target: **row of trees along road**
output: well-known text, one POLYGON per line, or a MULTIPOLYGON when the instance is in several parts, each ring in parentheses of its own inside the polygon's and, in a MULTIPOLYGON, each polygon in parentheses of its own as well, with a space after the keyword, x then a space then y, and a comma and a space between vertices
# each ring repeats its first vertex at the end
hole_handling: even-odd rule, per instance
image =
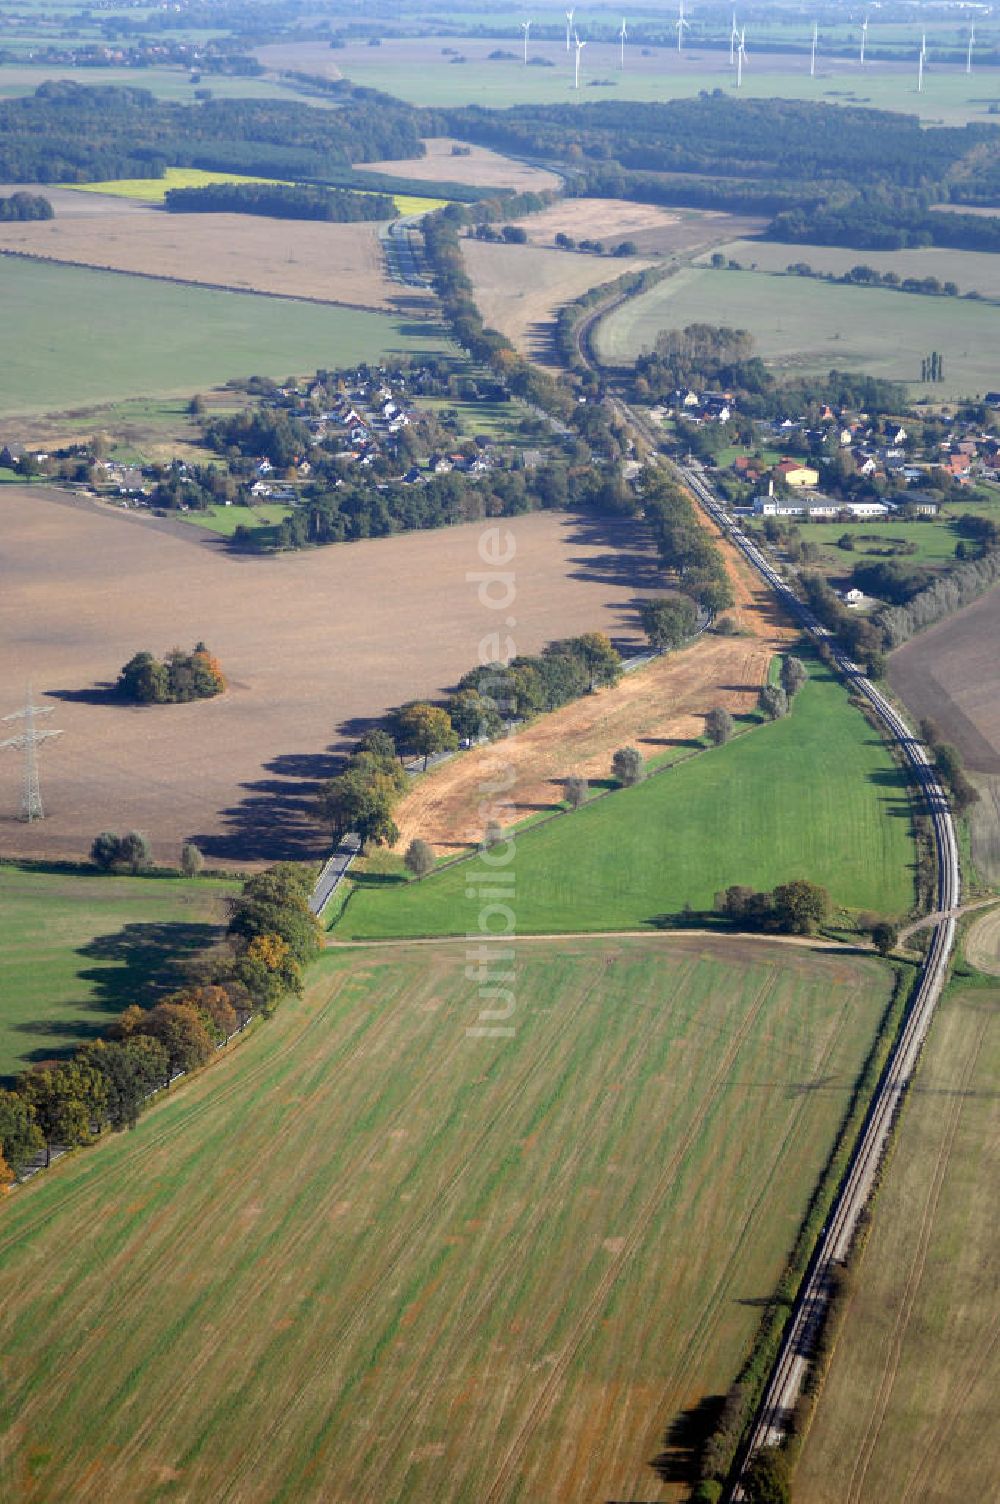
POLYGON ((392 714, 388 728, 373 729, 360 740, 341 772, 321 786, 315 806, 317 817, 329 827, 335 841, 349 832, 357 833, 363 844, 395 844, 399 833, 392 814, 409 781, 400 760, 408 755, 422 758, 425 769, 431 756, 454 751, 462 744, 499 738, 510 721, 523 721, 567 703, 599 687, 617 682, 622 660, 605 633, 594 632, 552 643, 540 656, 520 655, 507 664, 482 665, 465 674, 444 707, 423 700, 406 703, 392 714))

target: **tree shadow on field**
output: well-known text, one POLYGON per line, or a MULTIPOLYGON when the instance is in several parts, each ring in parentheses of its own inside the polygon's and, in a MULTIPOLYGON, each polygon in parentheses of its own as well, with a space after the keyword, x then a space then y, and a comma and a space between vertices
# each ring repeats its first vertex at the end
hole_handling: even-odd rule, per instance
POLYGON ((116 691, 116 684, 112 681, 99 681, 92 686, 81 689, 47 689, 43 692, 45 696, 62 702, 98 705, 121 705, 127 703, 118 698, 116 691))
POLYGON ((239 785, 244 794, 239 803, 220 811, 226 828, 221 832, 194 834, 190 838, 207 858, 238 866, 245 863, 289 861, 304 862, 323 860, 330 852, 330 836, 314 815, 315 800, 321 783, 337 774, 343 757, 329 747, 322 753, 283 753, 263 765, 263 772, 272 775, 239 785))
POLYGON ((97 964, 79 972, 81 979, 92 984, 94 990, 89 1005, 96 1013, 115 1015, 134 1002, 156 1002, 164 995, 184 985, 188 978, 188 965, 192 959, 222 937, 222 926, 203 922, 166 921, 162 922, 128 924, 115 933, 96 937, 75 953, 97 964))
POLYGON ((698 1481, 706 1444, 718 1424, 725 1402, 725 1397, 720 1395, 705 1396, 693 1407, 678 1414, 671 1423, 664 1437, 664 1449, 651 1463, 658 1477, 664 1482, 684 1484, 693 1489, 698 1481))

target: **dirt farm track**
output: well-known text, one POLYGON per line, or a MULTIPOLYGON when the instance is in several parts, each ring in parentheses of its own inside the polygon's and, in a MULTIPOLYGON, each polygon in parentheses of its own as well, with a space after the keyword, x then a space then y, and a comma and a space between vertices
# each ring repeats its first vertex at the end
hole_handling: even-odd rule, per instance
POLYGON ((122 516, 38 488, 0 487, 0 715, 19 709, 29 680, 39 701, 55 710, 47 722, 65 733, 39 753, 46 821, 27 827, 17 819, 21 773, 18 755, 7 750, 0 761, 0 855, 82 858, 98 830, 137 828, 149 834, 159 860, 174 863, 182 840, 196 840, 210 862, 226 865, 320 854, 323 833, 304 818, 314 780, 333 771, 331 752, 394 703, 444 690, 478 660, 480 642, 490 631, 509 630, 519 651, 534 651, 556 637, 597 628, 620 640, 639 640, 633 613, 637 589, 649 592, 648 559, 635 523, 599 524, 548 512, 499 522, 515 536, 515 603, 503 615, 483 605, 467 575, 483 568, 477 548, 487 522, 264 559, 230 555, 217 540, 185 524, 122 516), (201 637, 220 658, 231 687, 220 699, 191 705, 133 708, 109 700, 106 687, 133 651, 192 644, 201 637))

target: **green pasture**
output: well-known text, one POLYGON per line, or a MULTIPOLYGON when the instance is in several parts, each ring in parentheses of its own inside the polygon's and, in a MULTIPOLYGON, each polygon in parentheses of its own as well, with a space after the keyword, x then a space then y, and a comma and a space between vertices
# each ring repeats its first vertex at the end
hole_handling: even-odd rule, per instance
MULTIPOLYGON (((734 882, 765 888, 802 876, 826 886, 837 905, 896 914, 908 911, 913 899, 911 820, 904 780, 879 737, 847 702, 844 690, 825 670, 816 669, 786 719, 759 728, 627 789, 517 836, 510 907, 519 933, 628 929, 648 925, 661 915, 712 909, 715 892, 734 882)), ((476 856, 418 882, 377 881, 357 885, 334 931, 338 939, 476 933, 484 905, 478 887, 490 884, 486 865, 476 856)))
POLYGON ((653 1464, 678 1413, 728 1388, 779 1278, 893 985, 893 971, 870 957, 672 936, 627 941, 523 944, 516 953, 509 1033, 475 1035, 486 1000, 468 978, 466 944, 327 954, 312 972, 307 994, 149 1110, 135 1130, 70 1157, 9 1198, 0 1215, 5 1406, 0 1412, 0 1495, 57 1501, 168 1497, 178 1490, 192 1499, 405 1500, 409 1504, 578 1499, 583 1465, 590 1499, 664 1497, 653 1464))
MULTIPOLYGON (((379 48, 356 44, 335 52, 336 67, 353 81, 425 106, 479 105, 502 108, 524 103, 558 103, 612 99, 659 101, 690 97, 719 88, 735 94, 735 70, 730 68, 728 51, 699 49, 693 36, 681 57, 673 47, 655 48, 645 58, 639 45, 626 45, 625 71, 621 71, 619 45, 590 40, 581 58, 580 89, 573 89, 573 61, 562 42, 529 41, 529 57, 550 59, 554 66, 523 66, 521 37, 484 39, 441 37, 384 42, 379 48), (515 53, 512 59, 491 62, 487 55, 498 48, 515 53), (456 64, 441 53, 448 45, 467 60, 456 64)), ((919 34, 914 31, 913 64, 873 63, 862 69, 852 59, 819 56, 816 78, 809 75, 809 25, 803 24, 803 51, 796 54, 769 54, 754 43, 751 27, 747 39, 748 57, 740 93, 742 97, 799 99, 862 106, 918 115, 928 123, 960 124, 970 121, 989 122, 988 104, 1000 99, 1000 70, 980 66, 968 77, 962 65, 927 63, 923 94, 916 92, 919 34)), ((318 44, 311 65, 329 64, 318 44)), ((311 62, 305 54, 301 65, 307 72, 311 62)))
POLYGON ((643 350, 652 348, 659 331, 702 321, 750 330, 759 353, 772 368, 786 374, 822 374, 834 368, 910 383, 914 397, 926 394, 938 400, 981 394, 1000 385, 1000 308, 970 301, 912 295, 884 289, 834 285, 811 279, 751 272, 689 268, 615 309, 596 328, 596 350, 601 359, 612 365, 632 362, 643 350), (945 381, 932 385, 920 384, 921 359, 935 349, 944 357, 945 381))
POLYGON ((335 368, 381 355, 444 349, 447 338, 438 326, 370 312, 170 284, 147 278, 3 258, 0 268, 0 307, 8 356, 0 368, 0 414, 46 412, 146 395, 190 394, 236 377, 260 374, 278 378, 323 367, 335 368))
POLYGON ((871 558, 888 557, 895 544, 916 544, 916 553, 893 555, 905 563, 936 565, 955 562, 955 546, 962 537, 952 520, 929 520, 925 522, 888 522, 880 520, 855 523, 798 523, 797 528, 803 540, 818 545, 823 551, 825 562, 838 566, 841 572, 848 573, 854 563, 865 561, 871 558), (856 542, 853 551, 838 548, 838 540, 846 534, 856 542))
POLYGON ((294 508, 284 503, 263 503, 253 506, 234 504, 229 506, 217 505, 202 511, 191 511, 185 514, 183 520, 225 537, 231 537, 240 525, 250 527, 269 526, 280 523, 294 508))
POLYGON ((153 978, 169 985, 180 957, 213 938, 224 919, 222 900, 235 886, 220 879, 106 876, 84 870, 41 870, 0 863, 0 1079, 27 1067, 35 1060, 58 1055, 97 1035, 130 1003, 143 1000, 145 986, 153 978))
POLYGON ((782 273, 793 263, 807 263, 814 271, 844 275, 857 265, 867 265, 881 273, 894 272, 902 278, 937 277, 940 282, 954 281, 962 294, 976 291, 984 298, 1000 298, 1000 256, 985 252, 966 252, 936 247, 909 250, 875 251, 838 247, 744 239, 725 244, 698 258, 704 265, 716 250, 751 270, 782 273))

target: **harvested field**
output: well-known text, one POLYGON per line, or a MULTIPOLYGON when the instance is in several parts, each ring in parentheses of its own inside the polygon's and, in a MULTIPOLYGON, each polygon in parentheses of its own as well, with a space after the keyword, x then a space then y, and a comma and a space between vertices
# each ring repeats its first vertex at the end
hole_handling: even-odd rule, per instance
POLYGON ((1000 1383, 1000 1270, 995 1217, 997 1177, 1000 1172, 1000 1107, 996 1085, 1000 1062, 1000 991, 985 988, 954 991, 940 1006, 904 1111, 895 1147, 882 1182, 866 1247, 859 1261, 830 1368, 794 1480, 794 1497, 803 1504, 884 1504, 918 1499, 929 1504, 1000 1497, 1000 1464, 996 1441, 996 1397, 1000 1383))
MULTIPOLYGON (((195 839, 210 859, 226 864, 320 854, 324 833, 305 819, 314 780, 333 771, 329 750, 386 709, 416 695, 439 693, 478 661, 483 636, 497 629, 496 613, 481 604, 466 574, 483 568, 478 552, 482 523, 262 559, 228 554, 220 541, 186 524, 112 513, 35 488, 0 487, 0 527, 6 583, 0 602, 0 711, 17 710, 27 681, 57 709, 52 721, 66 734, 41 752, 46 821, 27 827, 17 820, 20 766, 10 753, 0 763, 0 854, 81 857, 99 829, 138 827, 148 833, 158 854, 172 860, 182 839, 195 839), (231 687, 222 698, 197 704, 132 709, 109 701, 102 687, 139 648, 156 652, 202 637, 220 657, 231 687)), ((619 520, 602 529, 560 514, 540 513, 503 522, 516 539, 517 646, 532 652, 554 638, 594 628, 636 642, 632 601, 646 574, 634 524, 619 520)))
POLYGON ((969 808, 968 817, 973 863, 980 877, 987 882, 1000 887, 1000 775, 973 775, 973 781, 980 795, 980 800, 969 808))
POLYGON ((37 222, 0 224, 0 249, 110 270, 347 305, 398 311, 404 300, 409 314, 431 309, 429 295, 405 294, 387 276, 375 223, 330 224, 307 221, 291 221, 236 214, 178 214, 131 206, 119 214, 80 215, 37 222))
POLYGON ((559 189, 561 180, 555 173, 517 161, 481 146, 463 146, 464 155, 452 156, 452 148, 461 144, 448 137, 425 138, 426 156, 422 158, 363 163, 363 170, 422 181, 460 184, 492 190, 502 188, 520 192, 539 192, 559 189))
POLYGON ((1000 775, 1000 665, 995 647, 1000 636, 1000 587, 995 587, 973 604, 916 637, 890 656, 890 683, 916 717, 932 717, 941 728, 946 740, 958 746, 972 772, 1000 775))
MULTIPOLYGON (((525 229, 532 245, 552 246, 556 234, 562 233, 577 241, 582 238, 599 239, 610 250, 622 239, 634 241, 640 254, 679 254, 714 246, 732 236, 752 234, 764 227, 765 219, 723 212, 686 209, 668 209, 621 200, 598 198, 564 199, 537 214, 527 216, 516 222, 525 229)), ((612 269, 605 280, 612 280, 616 274, 612 269)))
POLYGON ((963 948, 967 959, 980 970, 992 975, 1000 975, 1000 909, 995 909, 973 922, 966 935, 963 948))
POLYGON ((59 220, 82 217, 89 218, 123 214, 143 214, 149 212, 149 206, 137 200, 124 200, 107 195, 81 192, 74 188, 67 188, 45 183, 0 185, 0 196, 9 196, 17 191, 41 195, 51 203, 59 220))
POLYGON ((748 267, 755 267, 761 271, 783 272, 791 264, 806 262, 814 271, 842 275, 857 265, 868 265, 881 273, 894 272, 901 278, 937 277, 941 282, 954 281, 962 294, 975 290, 985 298, 1000 298, 1000 256, 985 252, 967 252, 938 248, 879 251, 806 244, 793 244, 751 239, 739 239, 717 247, 722 253, 748 267))
MULTIPOLYGON (((512 780, 504 795, 512 803, 514 821, 561 802, 563 779, 572 774, 592 780, 607 778, 614 749, 635 743, 647 759, 702 735, 706 710, 721 705, 737 715, 753 709, 772 656, 797 635, 794 627, 777 613, 772 593, 738 563, 734 549, 722 543, 738 603, 730 614, 747 636, 733 637, 709 636, 626 677, 615 688, 599 691, 531 724, 503 744, 504 776, 512 780)), ((480 840, 484 823, 479 814, 482 784, 496 760, 496 750, 483 746, 439 767, 418 781, 396 816, 402 833, 400 849, 413 837, 425 838, 443 853, 480 840)))
POLYGON ((461 243, 466 270, 473 283, 475 299, 486 324, 505 334, 523 354, 551 367, 556 363, 551 346, 552 323, 559 308, 596 285, 613 280, 627 270, 638 270, 651 264, 648 258, 631 257, 612 260, 523 245, 504 245, 465 239, 461 243))
POLYGON ((314 969, 306 995, 147 1113, 135 1130, 67 1160, 9 1198, 0 1212, 4 1282, 0 1324, 6 1406, 0 1419, 0 1493, 13 1504, 140 1504, 165 1492, 187 1500, 238 1499, 244 1504, 350 1504, 679 1499, 688 1495, 684 1452, 670 1450, 657 1470, 667 1428, 709 1396, 725 1393, 780 1274, 892 986, 892 971, 874 959, 736 939, 720 943, 674 936, 517 947, 515 1028, 509 1037, 470 1037, 481 1003, 467 977, 466 944, 329 954, 314 969))

